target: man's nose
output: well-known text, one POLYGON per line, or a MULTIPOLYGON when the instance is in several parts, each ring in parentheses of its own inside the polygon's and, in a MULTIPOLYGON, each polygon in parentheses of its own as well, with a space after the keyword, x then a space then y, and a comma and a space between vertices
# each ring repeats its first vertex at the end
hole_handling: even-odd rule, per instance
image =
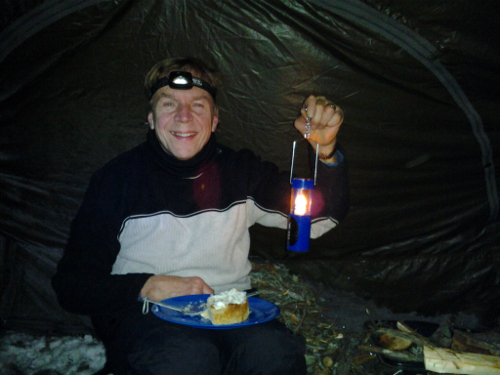
POLYGON ((190 106, 186 104, 180 104, 178 107, 176 115, 176 120, 183 122, 187 122, 191 120, 192 119, 192 115, 190 106))

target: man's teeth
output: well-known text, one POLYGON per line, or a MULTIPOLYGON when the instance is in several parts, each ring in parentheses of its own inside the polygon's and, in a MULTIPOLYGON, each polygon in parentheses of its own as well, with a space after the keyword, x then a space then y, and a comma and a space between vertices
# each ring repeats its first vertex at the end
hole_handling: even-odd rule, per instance
POLYGON ((192 132, 194 133, 182 133, 172 132, 173 135, 177 137, 186 137, 184 138, 190 137, 195 135, 196 133, 192 132))

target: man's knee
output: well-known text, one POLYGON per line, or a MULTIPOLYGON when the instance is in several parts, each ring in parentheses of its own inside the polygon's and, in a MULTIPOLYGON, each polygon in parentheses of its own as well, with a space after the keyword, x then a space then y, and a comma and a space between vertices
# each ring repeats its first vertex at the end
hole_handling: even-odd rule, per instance
POLYGON ((243 370, 237 373, 262 374, 306 374, 305 351, 305 339, 300 335, 295 335, 283 325, 277 321, 266 325, 255 326, 245 332, 243 329, 241 332, 241 337, 237 340, 233 337, 233 344, 228 348, 229 358, 226 374, 231 374, 234 369, 243 370))
POLYGON ((156 318, 145 317, 136 327, 122 328, 109 347, 109 356, 121 361, 120 367, 128 368, 134 374, 214 374, 220 374, 221 370, 219 350, 214 341, 211 334, 208 330, 201 330, 186 326, 164 322, 156 318))

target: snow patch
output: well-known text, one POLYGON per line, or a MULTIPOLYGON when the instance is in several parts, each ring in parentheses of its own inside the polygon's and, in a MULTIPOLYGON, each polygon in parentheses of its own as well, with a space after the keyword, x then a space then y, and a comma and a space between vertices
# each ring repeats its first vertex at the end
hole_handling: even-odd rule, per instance
POLYGON ((0 340, 0 374, 31 375, 43 374, 80 375, 91 375, 103 368, 106 361, 104 345, 90 334, 82 337, 64 336, 65 337, 35 336, 30 334, 11 331, 6 331, 0 340))

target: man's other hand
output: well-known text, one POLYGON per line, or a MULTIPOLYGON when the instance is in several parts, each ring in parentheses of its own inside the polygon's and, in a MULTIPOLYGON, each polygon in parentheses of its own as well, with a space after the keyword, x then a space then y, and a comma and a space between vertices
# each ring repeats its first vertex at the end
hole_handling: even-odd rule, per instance
POLYGON ((205 283, 204 280, 198 277, 185 277, 161 275, 155 275, 149 278, 141 290, 141 296, 142 298, 146 297, 153 300, 158 301, 178 296, 200 294, 211 294, 214 292, 212 288, 205 283))

